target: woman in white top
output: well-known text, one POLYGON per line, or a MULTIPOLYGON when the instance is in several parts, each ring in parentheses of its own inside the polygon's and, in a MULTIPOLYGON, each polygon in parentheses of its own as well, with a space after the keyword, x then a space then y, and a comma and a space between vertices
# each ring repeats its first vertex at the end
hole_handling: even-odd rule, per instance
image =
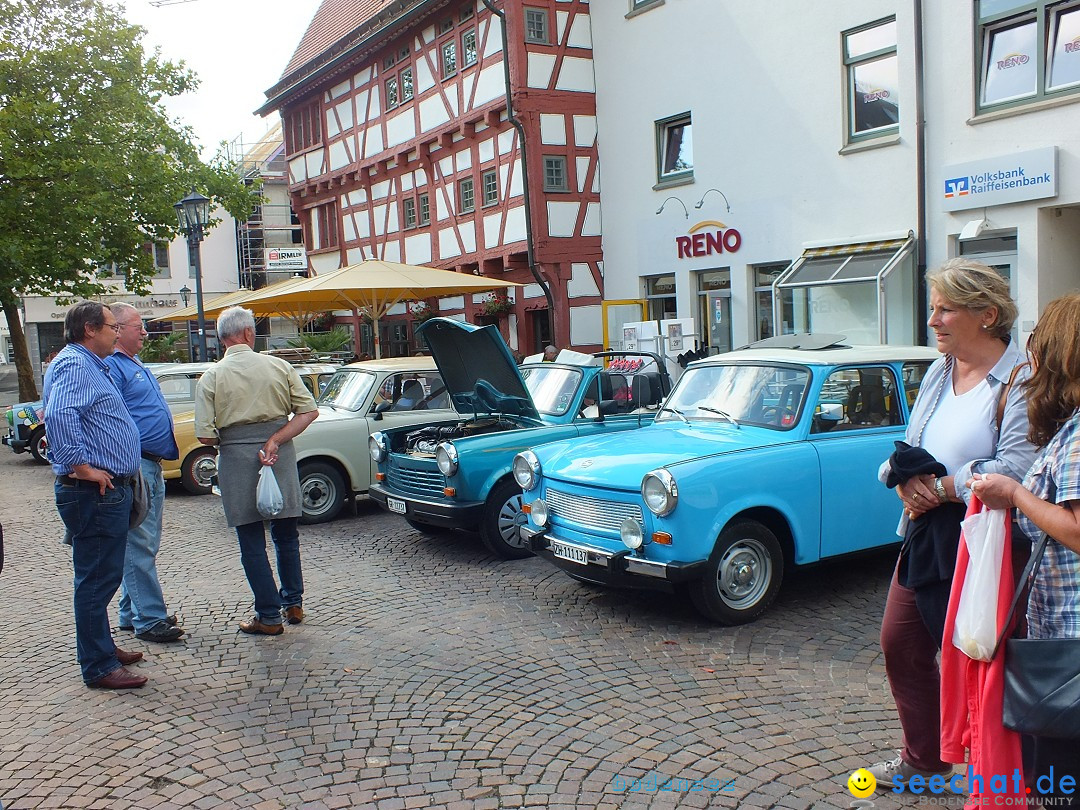
MULTIPOLYGON (((889 790, 894 776, 930 775, 951 772, 952 766, 940 758, 940 676, 937 660, 965 505, 970 499, 969 481, 975 473, 1000 473, 1020 481, 1033 460, 1036 448, 1027 440, 1027 408, 1020 384, 1027 377, 1024 352, 1011 342, 1011 330, 1017 314, 1006 280, 991 267, 959 257, 926 274, 930 292, 930 326, 942 355, 927 372, 913 407, 906 435, 907 444, 924 449, 945 468, 946 475, 917 474, 895 487, 905 509, 897 532, 906 538, 887 599, 880 637, 886 670, 904 734, 901 757, 870 767, 881 788, 889 790), (999 402, 1005 406, 999 418, 999 402)), ((884 482, 891 466, 887 461, 879 474, 884 482)))

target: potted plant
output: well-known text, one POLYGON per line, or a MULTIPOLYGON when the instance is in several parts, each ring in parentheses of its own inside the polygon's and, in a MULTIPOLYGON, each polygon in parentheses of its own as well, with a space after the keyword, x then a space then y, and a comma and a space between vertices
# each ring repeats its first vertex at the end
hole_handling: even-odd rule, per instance
POLYGON ((437 315, 433 309, 426 301, 420 300, 409 304, 408 309, 410 316, 415 323, 420 324, 437 315))
POLYGON ((486 296, 480 305, 480 310, 482 314, 489 316, 496 316, 511 311, 513 303, 505 293, 493 291, 486 296))

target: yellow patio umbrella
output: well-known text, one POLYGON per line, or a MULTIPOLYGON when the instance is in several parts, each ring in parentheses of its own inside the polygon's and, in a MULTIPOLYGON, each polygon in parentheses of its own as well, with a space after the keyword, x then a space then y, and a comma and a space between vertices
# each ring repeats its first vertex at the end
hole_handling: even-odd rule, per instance
POLYGON ((376 357, 381 357, 378 322, 391 307, 403 301, 482 292, 522 285, 484 276, 377 260, 368 260, 309 278, 301 279, 301 283, 288 290, 275 290, 270 287, 264 288, 242 303, 257 313, 257 307, 271 307, 279 313, 286 311, 313 313, 332 309, 351 309, 354 313, 363 312, 372 320, 374 327, 376 357))
MULTIPOLYGON (((303 277, 292 277, 256 290, 241 289, 221 295, 204 302, 203 311, 206 318, 213 318, 229 307, 240 305, 248 306, 248 299, 272 290, 276 293, 284 292, 293 288, 300 282, 308 280, 303 277)), ((196 320, 198 313, 197 305, 191 305, 151 319, 153 321, 185 321, 196 320)), ((251 309, 257 315, 275 315, 282 314, 291 317, 293 311, 279 312, 264 302, 260 309, 251 309)))

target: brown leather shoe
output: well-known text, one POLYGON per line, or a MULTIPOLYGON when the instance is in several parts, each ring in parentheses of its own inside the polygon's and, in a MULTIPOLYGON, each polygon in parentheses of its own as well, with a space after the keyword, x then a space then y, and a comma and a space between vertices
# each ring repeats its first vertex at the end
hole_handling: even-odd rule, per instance
POLYGON ((122 666, 99 679, 87 685, 91 688, 104 689, 126 689, 143 687, 147 682, 147 678, 133 673, 122 666))
POLYGON ((285 618, 289 624, 301 624, 305 616, 305 612, 300 605, 293 605, 285 608, 285 618))
POLYGON ((142 652, 134 651, 126 651, 116 647, 115 653, 118 660, 123 666, 127 666, 142 660, 144 656, 142 652))
POLYGON ((240 631, 249 634, 261 634, 274 636, 282 634, 284 629, 282 624, 268 624, 264 623, 256 616, 245 622, 240 622, 239 627, 240 631))

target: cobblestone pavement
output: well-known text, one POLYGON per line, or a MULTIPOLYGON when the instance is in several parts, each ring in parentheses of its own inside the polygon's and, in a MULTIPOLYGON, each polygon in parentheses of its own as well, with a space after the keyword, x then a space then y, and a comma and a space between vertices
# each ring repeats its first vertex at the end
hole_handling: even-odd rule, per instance
MULTIPOLYGON (((160 568, 170 608, 179 612, 188 634, 182 644, 153 646, 114 629, 122 646, 147 653, 137 670, 151 679, 146 689, 123 693, 88 690, 81 683, 74 653, 70 563, 61 544, 48 469, 1 448, 0 481, 8 559, 0 583, 0 798, 5 809, 65 807, 134 808, 488 808, 849 807, 846 775, 898 742, 898 727, 876 640, 892 554, 818 568, 790 577, 775 608, 753 625, 723 629, 700 620, 683 597, 618 593, 578 584, 539 560, 499 562, 471 535, 427 538, 363 502, 357 516, 301 530, 308 620, 277 638, 244 636, 235 627, 251 608, 234 538, 225 525, 219 499, 168 491, 160 568), (659 789, 670 778, 718 781, 676 791, 659 789)), ((893 797, 877 796, 876 807, 896 807, 893 797)))

